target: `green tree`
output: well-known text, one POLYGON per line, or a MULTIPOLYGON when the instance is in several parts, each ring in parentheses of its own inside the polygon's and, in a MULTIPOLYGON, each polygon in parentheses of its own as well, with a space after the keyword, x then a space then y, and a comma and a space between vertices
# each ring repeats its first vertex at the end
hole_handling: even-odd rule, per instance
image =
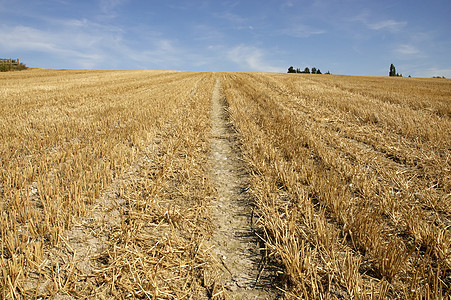
POLYGON ((290 66, 288 69, 288 72, 286 73, 296 73, 296 72, 293 67, 294 66, 290 66))
POLYGON ((312 74, 316 74, 317 70, 316 67, 312 67, 311 72, 312 74))
POLYGON ((322 74, 320 70, 321 69, 317 69, 316 74, 322 74))
POLYGON ((392 63, 390 66, 389 76, 397 76, 396 70, 394 65, 392 63))
POLYGON ((306 67, 303 72, 304 73, 308 73, 309 74, 310 73, 310 69, 307 67, 306 67))

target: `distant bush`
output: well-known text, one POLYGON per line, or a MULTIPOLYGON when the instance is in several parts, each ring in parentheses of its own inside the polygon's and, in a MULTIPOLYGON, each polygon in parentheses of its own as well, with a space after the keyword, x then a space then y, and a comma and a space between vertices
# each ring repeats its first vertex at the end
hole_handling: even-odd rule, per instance
POLYGON ((25 64, 21 63, 17 64, 0 64, 0 72, 14 71, 19 70, 23 70, 27 69, 27 66, 25 64))

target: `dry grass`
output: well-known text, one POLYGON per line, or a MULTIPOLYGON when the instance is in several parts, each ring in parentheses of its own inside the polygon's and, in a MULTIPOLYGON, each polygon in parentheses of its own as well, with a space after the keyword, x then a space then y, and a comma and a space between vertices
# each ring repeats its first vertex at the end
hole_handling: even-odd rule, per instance
POLYGON ((266 241, 276 257, 285 265, 291 286, 287 287, 296 295, 307 298, 331 297, 358 298, 376 297, 405 298, 441 298, 449 294, 451 286, 451 255, 450 142, 451 124, 450 115, 451 83, 427 80, 372 78, 329 76, 293 76, 282 74, 236 74, 223 74, 224 90, 236 126, 242 135, 243 145, 253 177, 252 189, 259 209, 260 225, 266 233, 266 241))
POLYGON ((76 298, 95 297, 181 298, 185 296, 196 298, 217 292, 215 277, 205 241, 210 237, 211 227, 208 203, 214 192, 205 174, 209 148, 208 142, 210 105, 210 98, 215 80, 213 75, 209 73, 68 71, 34 70, 22 74, 2 75, 0 133, 1 183, 1 261, 0 290, 2 298, 43 297, 54 295, 69 295, 76 298), (87 254, 88 258, 81 257, 80 253, 87 254))
POLYGON ((11 299, 63 297, 84 298, 121 298, 178 299, 227 298, 227 293, 219 283, 220 269, 211 251, 212 223, 210 200, 217 195, 208 170, 211 98, 216 78, 220 77, 234 127, 238 134, 250 176, 250 192, 254 198, 257 223, 271 260, 285 266, 278 288, 289 298, 322 299, 365 299, 369 298, 434 299, 449 297, 451 289, 451 118, 451 84, 449 80, 274 74, 176 72, 162 71, 67 71, 33 70, 0 74, 0 298, 11 299))

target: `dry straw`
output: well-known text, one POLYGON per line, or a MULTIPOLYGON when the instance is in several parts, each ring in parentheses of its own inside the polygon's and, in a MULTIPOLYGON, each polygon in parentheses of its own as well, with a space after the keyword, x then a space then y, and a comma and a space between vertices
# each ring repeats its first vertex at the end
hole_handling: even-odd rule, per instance
POLYGON ((329 76, 292 76, 284 74, 223 74, 223 82, 229 83, 224 91, 228 100, 232 117, 242 136, 242 142, 254 180, 252 185, 260 217, 259 222, 266 234, 265 239, 275 256, 285 265, 292 293, 305 298, 335 297, 354 298, 440 298, 449 295, 451 286, 450 269, 451 242, 450 225, 450 162, 449 157, 451 125, 449 108, 450 84, 424 79, 403 79, 395 84, 387 78, 373 78, 329 76))
POLYGON ((104 297, 170 298, 204 297, 217 293, 222 288, 216 284, 214 266, 206 241, 211 233, 210 214, 208 204, 213 192, 209 179, 205 177, 208 145, 210 98, 214 82, 213 74, 148 71, 119 72, 30 70, 21 77, 2 75, 0 133, 0 147, 1 225, 0 298, 36 298, 67 295, 75 298, 104 297))
POLYGON ((284 266, 276 286, 289 299, 373 299, 378 298, 437 299, 449 297, 451 289, 451 176, 450 144, 451 138, 451 84, 445 80, 398 78, 376 78, 316 75, 177 72, 157 71, 84 71, 30 70, 25 72, 1 74, 0 107, 0 298, 15 299, 66 296, 77 298, 221 299, 229 296, 218 280, 219 266, 211 251, 212 224, 210 202, 216 195, 208 169, 211 97, 216 78, 220 77, 232 120, 239 137, 250 178, 250 189, 255 205, 255 220, 269 260, 284 266))

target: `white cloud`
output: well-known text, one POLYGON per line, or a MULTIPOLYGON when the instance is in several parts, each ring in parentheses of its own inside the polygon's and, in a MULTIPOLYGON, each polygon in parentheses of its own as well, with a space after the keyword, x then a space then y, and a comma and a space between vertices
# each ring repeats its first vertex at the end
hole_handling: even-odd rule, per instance
POLYGON ((400 22, 393 20, 386 20, 377 22, 372 23, 368 22, 366 24, 370 29, 377 30, 381 30, 398 31, 403 27, 407 25, 407 22, 400 22))
POLYGON ((230 12, 226 12, 224 13, 215 15, 218 17, 218 18, 227 20, 228 21, 234 25, 240 25, 248 21, 247 20, 247 19, 236 14, 234 14, 230 12))
POLYGON ((285 71, 279 67, 274 66, 269 63, 265 60, 265 53, 260 49, 252 46, 240 45, 235 47, 228 51, 227 56, 230 60, 241 66, 249 68, 251 71, 264 72, 280 72, 285 71))
POLYGON ((369 28, 373 30, 387 30, 391 32, 397 32, 407 25, 407 22, 403 21, 396 21, 391 19, 376 21, 370 20, 369 12, 365 12, 353 18, 352 21, 357 21, 361 22, 367 26, 369 28))
POLYGON ((422 70, 421 71, 422 76, 427 77, 440 76, 444 76, 447 78, 451 78, 451 70, 449 67, 448 69, 444 68, 428 68, 430 69, 422 70))
POLYGON ((395 50, 397 53, 404 55, 412 55, 419 54, 420 52, 416 47, 411 45, 406 44, 402 44, 398 46, 397 47, 395 50))
POLYGON ((281 7, 282 7, 282 9, 286 8, 290 8, 294 6, 293 2, 291 1, 287 1, 283 3, 281 7))
MULTIPOLYGON (((157 34, 146 31, 146 35, 136 35, 144 37, 139 42, 140 48, 131 46, 137 41, 127 39, 127 32, 119 27, 100 24, 88 21, 84 19, 80 20, 73 19, 61 20, 54 19, 48 21, 52 28, 48 29, 40 29, 29 26, 0 26, 0 52, 25 52, 28 57, 33 57, 42 53, 53 58, 53 62, 64 68, 120 68, 146 65, 150 68, 168 68, 177 66, 182 56, 182 50, 174 45, 174 41, 157 34)), ((27 65, 34 65, 34 61, 27 61, 27 65)), ((50 64, 42 67, 55 67, 50 64)))
POLYGON ((280 33, 286 35, 299 38, 306 38, 313 35, 323 34, 327 32, 326 31, 321 29, 316 29, 311 27, 307 25, 299 24, 294 24, 288 28, 282 30, 280 33))
POLYGON ((27 26, 17 26, 11 27, 3 26, 0 31, 0 39, 5 42, 0 46, 0 49, 13 52, 24 51, 45 53, 52 56, 56 59, 67 60, 68 64, 74 65, 74 61, 78 67, 87 68, 92 68, 102 63, 104 57, 107 56, 102 46, 115 43, 114 36, 111 32, 101 32, 98 28, 92 27, 80 28, 81 20, 80 23, 75 22, 61 23, 57 30, 48 31, 27 26))
POLYGON ((195 40, 200 41, 211 41, 220 40, 224 39, 224 36, 222 32, 215 27, 207 24, 199 24, 192 26, 190 29, 191 33, 194 37, 195 40))
POLYGON ((127 2, 127 0, 99 0, 99 7, 101 11, 103 14, 112 18, 116 17, 116 8, 121 5, 127 2))

